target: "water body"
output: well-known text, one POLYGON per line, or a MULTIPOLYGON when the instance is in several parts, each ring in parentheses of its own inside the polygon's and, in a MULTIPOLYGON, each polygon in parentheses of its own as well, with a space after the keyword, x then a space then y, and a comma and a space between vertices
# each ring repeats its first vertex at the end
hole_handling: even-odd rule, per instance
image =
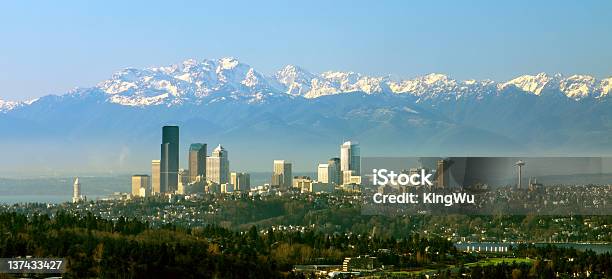
MULTIPOLYGON (((2 195, 0 198, 0 204, 6 204, 10 205, 17 204, 35 203, 52 204, 59 204, 72 201, 72 195, 2 195)), ((105 197, 107 196, 95 195, 90 196, 86 196, 87 200, 94 200, 105 197)))
MULTIPOLYGON (((71 201, 73 188, 74 177, 13 177, 9 178, 0 178, 0 204, 31 203, 59 203, 71 201)), ((116 192, 131 192, 131 175, 125 174, 120 175, 96 176, 79 176, 79 180, 81 184, 81 193, 91 200, 108 196, 116 192)), ((253 172, 251 175, 251 183, 252 187, 269 183, 271 178, 272 172, 253 172)), ((316 173, 296 172, 293 176, 309 176, 316 180, 316 173)))
MULTIPOLYGON (((594 243, 535 243, 536 246, 540 247, 544 247, 548 245, 564 248, 572 248, 581 251, 591 250, 598 254, 602 254, 607 252, 612 253, 612 243, 592 244, 594 243)), ((495 247, 499 247, 496 249, 499 251, 501 246, 502 248, 519 245, 518 244, 504 243, 463 243, 456 243, 455 245, 459 250, 464 251, 469 247, 471 251, 474 247, 477 252, 479 247, 481 252, 487 250, 491 251, 491 249, 495 250, 495 247)))

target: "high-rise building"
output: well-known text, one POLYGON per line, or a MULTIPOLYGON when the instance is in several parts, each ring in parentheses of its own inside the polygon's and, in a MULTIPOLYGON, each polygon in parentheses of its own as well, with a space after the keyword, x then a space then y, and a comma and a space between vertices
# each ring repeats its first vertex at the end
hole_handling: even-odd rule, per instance
POLYGON ((230 183, 234 186, 234 191, 249 192, 250 190, 250 176, 248 173, 236 172, 232 172, 231 175, 230 183))
POLYGON ((160 167, 160 192, 165 193, 174 193, 178 188, 178 179, 179 157, 179 126, 163 126, 162 131, 161 158, 160 167))
POLYGON ((318 168, 317 177, 317 181, 324 183, 329 183, 329 164, 319 164, 317 170, 318 168))
POLYGON ((341 150, 340 154, 341 154, 340 160, 341 166, 341 170, 344 174, 345 171, 352 171, 352 175, 359 176, 360 174, 360 148, 358 143, 350 142, 352 141, 346 141, 341 146, 341 150))
POLYGON ((206 163, 207 149, 207 145, 203 143, 194 143, 190 145, 188 158, 189 172, 189 182, 195 182, 198 177, 206 177, 206 163))
POLYGON ((78 177, 76 177, 73 184, 73 195, 72 199, 73 203, 77 203, 81 201, 82 200, 81 191, 81 185, 78 177))
POLYGON ((279 185, 281 189, 288 189, 292 187, 292 164, 289 162, 284 161, 286 160, 274 160, 273 170, 273 174, 278 175, 282 175, 282 183, 279 185))
POLYGON ((275 188, 279 188, 282 186, 283 186, 284 181, 284 177, 283 174, 273 173, 271 177, 271 184, 270 182, 271 187, 275 188))
POLYGON ((206 170, 207 180, 211 181, 215 183, 220 184, 229 183, 229 166, 228 151, 224 149, 221 145, 218 145, 213 151, 211 156, 206 158, 206 170))
POLYGON ((146 194, 150 193, 148 190, 150 182, 150 176, 148 175, 133 175, 132 178, 132 196, 137 197, 144 197, 147 195, 146 194))
POLYGON ((151 189, 153 194, 159 194, 161 193, 160 186, 160 160, 152 160, 151 165, 151 189))
POLYGON ((448 187, 449 183, 449 177, 447 163, 445 160, 439 160, 437 161, 436 170, 436 186, 440 188, 444 188, 448 187))
POLYGON ((330 184, 341 185, 342 183, 342 177, 340 165, 340 159, 338 158, 332 158, 328 160, 328 181, 330 184))

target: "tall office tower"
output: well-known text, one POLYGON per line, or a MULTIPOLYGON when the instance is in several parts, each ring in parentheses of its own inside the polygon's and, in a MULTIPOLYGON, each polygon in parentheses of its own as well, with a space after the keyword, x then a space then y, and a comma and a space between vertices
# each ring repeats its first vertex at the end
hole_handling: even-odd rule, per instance
POLYGON ((197 179, 197 177, 206 177, 206 165, 207 145, 202 143, 194 143, 190 145, 188 162, 189 166, 189 181, 194 183, 197 179))
POLYGON ((445 160, 439 160, 437 161, 436 172, 436 183, 437 187, 441 188, 445 188, 448 186, 449 182, 449 176, 447 166, 447 164, 445 160))
POLYGON ((282 175, 282 183, 279 185, 281 189, 288 189, 292 187, 293 180, 292 173, 292 166, 290 162, 287 162, 283 160, 274 160, 273 170, 273 174, 278 175, 282 175))
POLYGON ((178 188, 178 179, 179 157, 179 126, 163 126, 162 131, 161 158, 160 167, 160 193, 174 193, 178 188))
POLYGON ((219 144, 213 151, 211 156, 206 158, 206 170, 207 180, 214 182, 218 184, 229 183, 229 165, 228 152, 219 144))
POLYGON ((318 167, 318 172, 317 181, 325 183, 329 183, 329 164, 319 164, 318 167))
POLYGON ((281 174, 273 173, 271 177, 271 183, 270 183, 273 188, 280 188, 282 187, 284 182, 284 178, 283 174, 281 174))
POLYGON ((152 160, 151 165, 151 189, 153 194, 159 194, 161 193, 160 188, 160 160, 152 160))
POLYGON ((73 184, 73 195, 72 199, 73 203, 77 203, 81 201, 82 200, 81 191, 81 185, 77 176, 73 184))
POLYGON ((250 190, 250 176, 248 173, 236 172, 232 172, 231 175, 230 183, 234 186, 234 190, 236 191, 245 192, 249 192, 250 190))
POLYGON ((149 192, 148 190, 150 182, 150 176, 148 175, 133 175, 132 178, 132 196, 137 197, 145 197, 149 192))
POLYGON ((342 183, 342 177, 340 165, 340 159, 338 158, 332 158, 328 160, 328 181, 330 184, 341 185, 342 183))
POLYGON ((352 141, 346 141, 341 146, 341 171, 344 172, 349 170, 353 171, 352 175, 356 176, 360 176, 360 148, 358 143, 350 142, 352 141))

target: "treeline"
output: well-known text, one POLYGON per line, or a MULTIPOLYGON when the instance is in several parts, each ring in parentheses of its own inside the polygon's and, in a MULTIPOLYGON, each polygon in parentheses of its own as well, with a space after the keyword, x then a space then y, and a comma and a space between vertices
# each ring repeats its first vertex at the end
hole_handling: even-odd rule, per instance
POLYGON ((67 259, 67 273, 63 274, 63 278, 280 278, 285 277, 276 266, 274 262, 261 258, 255 253, 224 253, 217 249, 205 238, 192 234, 187 230, 176 228, 150 229, 147 224, 134 220, 126 220, 122 218, 116 221, 109 221, 94 217, 90 214, 82 217, 59 213, 53 219, 46 215, 39 215, 28 218, 17 213, 1 213, 0 218, 0 257, 6 258, 31 256, 36 257, 58 257, 67 259))
POLYGON ((294 231, 276 231, 272 229, 259 230, 254 226, 245 231, 235 231, 212 225, 194 228, 187 228, 170 225, 159 228, 152 228, 147 224, 134 219, 127 220, 122 217, 115 221, 98 218, 89 213, 83 216, 59 212, 53 218, 46 215, 34 215, 30 217, 12 212, 0 213, 0 257, 61 257, 67 260, 68 272, 62 276, 66 278, 275 278, 299 276, 290 272, 294 264, 341 264, 345 257, 368 254, 378 256, 383 264, 391 264, 401 267, 411 267, 422 266, 432 262, 448 261, 458 253, 452 243, 440 238, 425 239, 416 234, 397 239, 365 234, 324 233, 312 230, 294 231))

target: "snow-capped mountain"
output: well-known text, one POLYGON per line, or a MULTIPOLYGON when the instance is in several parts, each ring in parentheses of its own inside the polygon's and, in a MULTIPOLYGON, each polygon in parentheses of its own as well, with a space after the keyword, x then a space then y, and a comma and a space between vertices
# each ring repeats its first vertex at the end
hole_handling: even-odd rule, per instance
POLYGON ((536 75, 524 75, 503 83, 498 86, 501 90, 510 86, 515 86, 522 90, 539 96, 545 89, 554 90, 558 90, 569 98, 577 101, 581 99, 592 97, 593 98, 600 98, 608 95, 612 88, 611 82, 612 78, 597 80, 594 77, 586 75, 574 75, 567 77, 557 74, 551 76, 545 73, 540 73, 536 75))
POLYGON ((191 59, 178 64, 162 67, 153 67, 140 70, 131 68, 123 70, 113 75, 111 79, 98 83, 99 88, 110 95, 109 102, 131 106, 142 106, 164 104, 180 104, 191 101, 198 103, 204 98, 216 92, 228 93, 233 98, 243 98, 260 99, 262 95, 279 91, 269 79, 248 65, 241 63, 237 59, 229 57, 215 60, 206 60, 198 61, 191 59))
POLYGON ((606 96, 611 89, 611 78, 600 80, 584 75, 574 75, 566 77, 559 74, 551 75, 540 73, 536 75, 523 75, 509 81, 499 83, 489 80, 469 80, 459 81, 442 74, 430 74, 411 79, 395 81, 387 77, 372 77, 353 72, 326 71, 320 74, 312 73, 298 66, 287 65, 271 76, 267 76, 234 58, 229 57, 218 59, 207 59, 199 61, 191 59, 175 65, 142 69, 129 68, 116 73, 109 79, 98 84, 98 88, 109 94, 108 100, 113 103, 131 106, 141 106, 165 104, 174 105, 190 102, 198 103, 215 100, 215 94, 221 94, 224 98, 243 99, 253 102, 260 102, 273 95, 280 96, 284 95, 299 96, 310 99, 330 95, 355 92, 370 94, 388 93, 409 94, 416 96, 419 100, 450 99, 457 99, 463 96, 474 96, 481 98, 492 93, 497 93, 513 86, 525 92, 539 96, 545 90, 558 90, 571 99, 578 100, 590 97, 599 98, 606 96))
POLYGON ((107 163, 116 160, 117 169, 122 169, 126 160, 139 167, 159 151, 159 127, 168 124, 181 125, 183 144, 203 141, 213 144, 222 143, 232 149, 242 163, 246 158, 254 158, 254 165, 292 154, 296 164, 328 159, 336 150, 336 145, 344 139, 358 140, 369 155, 396 156, 399 149, 421 155, 481 155, 485 156, 526 154, 547 155, 612 155, 612 97, 612 76, 601 80, 585 75, 538 74, 521 76, 501 83, 489 80, 458 80, 443 74, 435 73, 398 81, 387 76, 374 77, 354 72, 327 71, 322 73, 313 73, 291 64, 271 75, 266 75, 234 58, 200 60, 189 60, 173 65, 140 69, 130 68, 122 70, 91 88, 79 88, 58 96, 50 95, 26 102, 0 101, 0 154, 10 159, 1 168, 33 164, 31 157, 44 168, 57 163, 58 157, 65 161, 68 169, 78 165, 85 155, 106 170, 107 163))
MULTIPOLYGON (((393 80, 388 77, 372 77, 353 72, 327 71, 317 75, 295 65, 287 65, 271 76, 266 76, 250 66, 232 57, 218 59, 188 60, 173 65, 140 69, 128 68, 115 73, 110 79, 100 82, 94 89, 99 89, 107 94, 105 101, 126 106, 177 105, 188 103, 198 104, 228 99, 241 100, 249 102, 264 102, 271 97, 303 97, 309 99, 330 95, 359 92, 367 94, 407 94, 417 97, 417 102, 426 101, 460 99, 464 97, 474 97, 481 99, 489 95, 498 95, 503 91, 513 87, 532 95, 539 96, 546 91, 558 91, 571 100, 596 99, 607 97, 612 89, 612 77, 600 80, 587 75, 572 75, 566 77, 560 74, 551 75, 544 73, 533 75, 523 75, 505 82, 496 83, 490 80, 455 80, 446 75, 436 73, 405 80, 393 80)), ((0 112, 6 112, 30 103, 4 101, 0 100, 0 112)))
POLYGON ((19 106, 20 104, 21 103, 9 101, 5 101, 0 99, 0 113, 9 111, 19 106))

